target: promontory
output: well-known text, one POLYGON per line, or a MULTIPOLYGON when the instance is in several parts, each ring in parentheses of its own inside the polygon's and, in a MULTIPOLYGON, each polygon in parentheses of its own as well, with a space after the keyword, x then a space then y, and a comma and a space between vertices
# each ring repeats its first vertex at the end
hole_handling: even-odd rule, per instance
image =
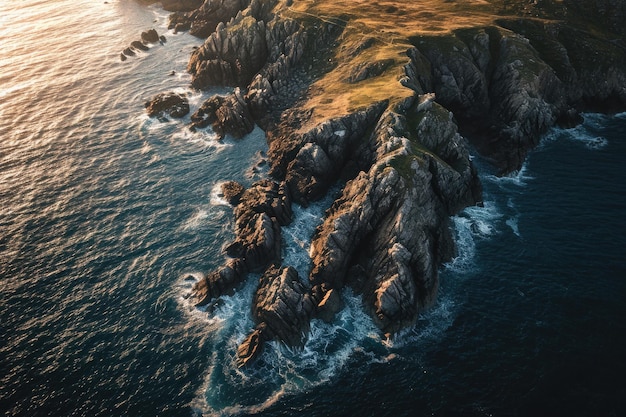
POLYGON ((234 208, 234 241, 225 246, 223 265, 196 282, 188 298, 197 306, 206 305, 233 291, 251 276, 260 277, 251 307, 255 325, 237 350, 240 366, 253 362, 269 339, 296 346, 305 342, 311 319, 331 321, 341 306, 341 291, 348 286, 361 295, 365 308, 386 337, 414 324, 419 313, 436 299, 439 266, 456 255, 449 218, 467 206, 481 204, 481 185, 469 151, 471 146, 504 175, 519 169, 527 154, 549 128, 558 125, 569 128, 581 122, 583 111, 619 112, 626 108, 626 0, 431 0, 407 1, 311 0, 169 0, 162 3, 170 11, 170 29, 189 32, 204 41, 191 55, 188 65, 193 89, 232 86, 231 94, 214 96, 193 111, 190 129, 212 128, 219 136, 243 137, 257 125, 267 134, 269 176, 247 187, 227 182, 224 191, 234 208), (314 234, 310 246, 311 270, 304 278, 281 258, 281 229, 292 221, 292 204, 307 205, 326 196, 330 188, 341 190, 314 234))

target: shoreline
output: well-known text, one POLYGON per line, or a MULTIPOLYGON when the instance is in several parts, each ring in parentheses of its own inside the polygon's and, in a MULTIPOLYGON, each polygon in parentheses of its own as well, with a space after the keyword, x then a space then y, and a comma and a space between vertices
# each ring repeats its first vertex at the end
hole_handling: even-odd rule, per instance
MULTIPOLYGON (((215 131, 241 138, 258 123, 266 132, 271 177, 241 192, 235 200, 236 240, 225 250, 230 259, 195 285, 189 298, 198 305, 205 305, 234 290, 251 271, 264 273, 252 307, 257 325, 239 348, 240 365, 254 361, 266 340, 277 339, 290 345, 301 344, 313 316, 329 321, 341 307, 339 292, 348 285, 362 295, 367 309, 386 338, 412 324, 437 295, 439 266, 454 255, 454 242, 450 232, 449 217, 482 200, 480 183, 469 157, 467 139, 504 174, 519 169, 527 154, 552 125, 574 126, 581 121, 580 112, 608 104, 617 111, 626 107, 626 59, 623 46, 581 28, 578 15, 571 16, 577 1, 556 10, 517 10, 518 15, 495 16, 472 27, 456 27, 443 34, 417 33, 389 46, 381 37, 354 30, 367 28, 367 13, 331 17, 325 1, 311 8, 304 2, 229 2, 223 3, 219 22, 209 20, 216 10, 208 3, 190 12, 172 14, 172 25, 208 35, 203 45, 193 53, 188 67, 196 89, 222 84, 235 87, 232 94, 206 103, 191 118, 197 128, 212 124, 215 131), (346 184, 313 237, 311 248, 313 267, 306 286, 298 284, 297 272, 280 262, 281 227, 291 221, 291 200, 303 205, 321 198, 338 179, 346 184)), ((401 10, 390 5, 386 13, 396 16, 401 10)))

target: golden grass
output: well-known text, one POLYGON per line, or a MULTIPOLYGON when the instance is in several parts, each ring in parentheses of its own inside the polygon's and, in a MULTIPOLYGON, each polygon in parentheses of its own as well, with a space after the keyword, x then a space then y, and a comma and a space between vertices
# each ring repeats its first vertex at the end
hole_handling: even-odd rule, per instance
POLYGON ((304 110, 313 110, 311 121, 303 130, 326 119, 346 114, 380 100, 390 100, 390 106, 410 96, 414 93, 399 83, 399 79, 404 75, 404 65, 409 62, 406 52, 411 46, 409 38, 419 36, 446 35, 457 29, 488 25, 504 14, 521 12, 515 8, 515 1, 507 0, 422 0, 392 1, 344 0, 294 0, 291 6, 282 8, 281 15, 301 20, 320 19, 329 22, 340 22, 346 25, 334 57, 335 67, 315 82, 308 100, 304 105, 304 110), (395 63, 379 76, 356 83, 347 82, 351 72, 359 64, 392 58, 395 63), (374 45, 355 56, 346 53, 368 38, 375 39, 374 45))

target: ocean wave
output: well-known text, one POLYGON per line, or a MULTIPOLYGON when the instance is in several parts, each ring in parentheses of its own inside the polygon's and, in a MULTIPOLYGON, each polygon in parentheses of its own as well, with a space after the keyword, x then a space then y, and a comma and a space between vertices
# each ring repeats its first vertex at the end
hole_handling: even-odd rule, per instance
MULTIPOLYGON (((248 314, 242 315, 240 302, 246 297, 226 297, 228 306, 224 306, 215 314, 221 314, 225 311, 230 312, 223 316, 225 326, 220 330, 222 334, 202 388, 193 406, 198 414, 209 416, 222 416, 257 413, 266 409, 287 395, 301 393, 334 379, 356 353, 361 353, 367 339, 379 347, 383 347, 378 330, 370 318, 363 310, 361 298, 347 289, 342 296, 345 307, 337 316, 334 322, 330 324, 314 319, 307 339, 302 348, 289 348, 277 342, 268 343, 258 361, 249 368, 237 368, 235 354, 237 347, 252 327, 252 323, 248 314)), ((242 292, 251 297, 249 290, 242 292)), ((383 358, 387 356, 373 355, 377 358, 383 358)))
POLYGON ((453 228, 456 234, 457 256, 445 265, 445 268, 452 271, 466 273, 473 271, 476 267, 475 263, 476 245, 476 241, 480 239, 487 239, 492 237, 498 233, 498 222, 503 218, 503 213, 495 200, 488 200, 483 202, 483 206, 474 206, 466 208, 458 215, 453 217, 453 228))
POLYGON ((503 186, 510 185, 518 187, 523 187, 527 186, 530 181, 535 178, 529 174, 528 163, 524 162, 519 170, 513 172, 506 175, 500 176, 492 174, 485 175, 482 180, 495 184, 499 186, 503 186))
MULTIPOLYGON (((610 142, 600 133, 609 120, 609 116, 603 114, 591 113, 587 113, 583 115, 584 117, 584 122, 572 128, 561 128, 555 127, 549 130, 544 136, 536 151, 541 151, 554 142, 560 140, 567 140, 584 145, 588 150, 600 150, 605 148, 610 142)), ((619 118, 619 115, 614 116, 619 118)))

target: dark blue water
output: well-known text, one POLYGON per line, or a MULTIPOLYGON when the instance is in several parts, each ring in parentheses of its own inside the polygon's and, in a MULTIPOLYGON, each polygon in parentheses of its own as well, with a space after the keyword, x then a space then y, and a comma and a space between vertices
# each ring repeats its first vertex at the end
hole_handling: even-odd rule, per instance
MULTIPOLYGON (((265 174, 252 170, 265 146, 260 130, 241 141, 216 142, 211 132, 188 133, 184 121, 161 123, 144 117, 142 103, 150 94, 171 89, 189 94, 194 107, 207 95, 190 90, 184 66, 197 39, 165 32, 166 13, 129 2, 0 2, 0 41, 0 134, 0 413, 9 416, 301 415, 464 416, 626 416, 626 221, 626 185, 622 161, 626 151, 626 115, 611 116, 587 115, 585 125, 571 130, 550 132, 517 176, 497 179, 477 156, 485 190, 485 208, 470 208, 454 219, 460 256, 441 270, 442 285, 437 304, 423 315, 415 328, 384 342, 354 294, 344 294, 345 308, 332 325, 314 321, 308 343, 299 351, 271 344, 254 368, 239 371, 234 365, 235 348, 252 326, 249 309, 255 278, 210 314, 193 308, 183 299, 191 284, 186 275, 199 277, 222 262, 220 247, 231 238, 232 211, 215 195, 220 181, 234 179, 249 183, 265 174), (168 42, 121 64, 118 52, 150 26, 167 35, 168 42)), ((285 260, 306 275, 309 238, 331 199, 304 209, 296 207, 297 220, 285 231, 285 260)))

